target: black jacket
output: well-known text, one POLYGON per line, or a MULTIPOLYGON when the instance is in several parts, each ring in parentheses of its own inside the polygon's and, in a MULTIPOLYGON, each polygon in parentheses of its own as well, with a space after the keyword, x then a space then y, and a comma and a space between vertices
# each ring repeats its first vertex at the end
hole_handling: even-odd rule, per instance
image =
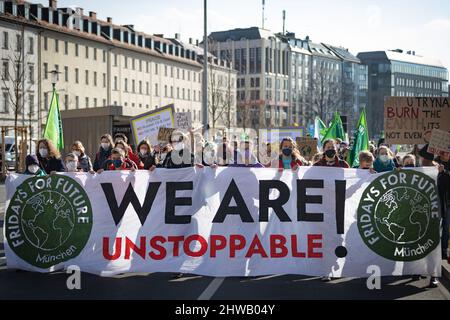
POLYGON ((40 164, 40 168, 44 170, 47 174, 49 174, 53 171, 58 172, 64 172, 64 164, 61 158, 51 157, 53 158, 47 159, 41 158, 38 154, 38 159, 40 164))
POLYGON ((102 169, 105 162, 110 157, 112 149, 111 146, 109 149, 105 150, 101 147, 100 148, 96 155, 93 167, 94 172, 95 171, 99 171, 97 170, 102 169))
POLYGON ((441 202, 441 211, 443 216, 447 215, 446 214, 447 207, 449 207, 450 205, 450 162, 445 162, 441 161, 438 157, 437 162, 443 165, 444 165, 444 171, 438 174, 437 181, 437 183, 439 195, 441 202))
POLYGON ((186 149, 182 149, 184 150, 179 151, 179 155, 177 154, 178 152, 174 150, 169 152, 163 162, 158 167, 172 169, 190 167, 194 166, 194 155, 186 149))
POLYGON ((145 159, 140 158, 142 159, 141 160, 144 164, 144 169, 146 170, 150 169, 153 165, 155 166, 157 165, 156 160, 156 155, 152 153, 145 159))

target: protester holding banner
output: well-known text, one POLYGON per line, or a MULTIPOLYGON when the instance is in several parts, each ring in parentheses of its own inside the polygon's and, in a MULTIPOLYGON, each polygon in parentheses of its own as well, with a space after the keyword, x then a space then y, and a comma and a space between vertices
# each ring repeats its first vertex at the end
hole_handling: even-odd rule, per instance
POLYGON ((36 154, 39 161, 40 167, 42 169, 48 174, 55 172, 64 172, 64 165, 59 152, 56 148, 52 141, 47 139, 42 139, 38 141, 37 146, 36 154))
POLYGON ((123 150, 125 155, 125 158, 134 163, 137 168, 139 169, 143 169, 144 167, 143 163, 140 161, 139 157, 132 152, 132 150, 130 154, 130 148, 126 142, 122 140, 118 140, 115 144, 115 148, 118 148, 123 150))
POLYGON ((374 157, 373 156, 370 152, 366 151, 361 151, 359 154, 359 169, 368 170, 372 173, 376 173, 376 172, 373 168, 374 157))
POLYGON ((402 160, 402 166, 403 168, 407 168, 416 167, 416 157, 412 154, 408 154, 404 156, 402 160))
POLYGON ((381 145, 383 146, 380 146, 377 153, 377 157, 375 161, 373 166, 375 171, 379 173, 391 171, 395 169, 396 167, 392 156, 387 146, 381 145))
POLYGON ((40 177, 41 176, 45 176, 46 174, 39 166, 39 162, 37 156, 35 155, 27 155, 25 162, 26 164, 26 169, 23 173, 23 174, 36 176, 40 177))
POLYGON ((281 171, 281 169, 289 169, 296 170, 298 167, 306 165, 306 161, 302 158, 299 151, 296 149, 296 144, 291 137, 287 137, 283 138, 280 144, 280 152, 278 160, 278 167, 281 171))
POLYGON ((140 162, 141 163, 143 164, 143 167, 139 169, 151 170, 155 170, 157 163, 156 158, 156 154, 152 149, 152 148, 147 140, 143 140, 138 144, 137 149, 140 162))
POLYGON ((332 167, 349 168, 349 167, 348 163, 344 160, 339 159, 337 152, 337 148, 335 142, 335 140, 331 139, 329 139, 323 142, 323 155, 322 159, 314 164, 314 166, 332 167))
POLYGON ((137 170, 137 167, 135 163, 126 157, 124 150, 120 148, 115 148, 111 151, 111 155, 110 159, 106 160, 103 166, 104 167, 97 172, 100 173, 104 171, 119 170, 129 170, 133 171, 137 170))
POLYGON ((71 149, 73 154, 75 154, 78 158, 78 167, 81 171, 85 172, 89 172, 93 171, 93 168, 91 160, 89 156, 85 154, 85 149, 81 141, 75 141, 72 145, 71 149))
POLYGON ((112 138, 110 134, 105 134, 101 136, 100 141, 100 146, 95 158, 94 164, 93 168, 95 172, 103 168, 103 165, 106 160, 110 158, 111 154, 111 151, 113 147, 113 142, 112 138))
POLYGON ((180 131, 176 131, 171 135, 170 140, 170 144, 165 146, 163 150, 162 154, 165 154, 160 165, 163 168, 172 169, 190 167, 194 166, 195 161, 193 153, 189 149, 189 143, 186 135, 180 131))
POLYGON ((83 170, 79 168, 79 160, 78 156, 74 153, 69 153, 65 156, 64 160, 65 170, 67 172, 79 172, 83 170))
POLYGON ((115 144, 119 141, 124 141, 128 146, 127 145, 127 150, 125 150, 127 157, 131 160, 141 169, 143 168, 143 164, 141 168, 141 166, 139 166, 139 158, 137 154, 135 153, 134 152, 132 148, 128 143, 128 138, 125 134, 121 133, 118 133, 114 135, 114 138, 115 144))

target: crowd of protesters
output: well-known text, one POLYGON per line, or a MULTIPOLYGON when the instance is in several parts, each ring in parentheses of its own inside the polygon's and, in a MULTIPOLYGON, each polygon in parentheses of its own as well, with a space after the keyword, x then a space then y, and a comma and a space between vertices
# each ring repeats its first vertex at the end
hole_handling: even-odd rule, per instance
MULTIPOLYGON (((208 141, 199 133, 175 131, 167 142, 153 146, 146 140, 140 142, 135 150, 129 145, 127 136, 118 132, 113 138, 110 134, 105 134, 100 137, 98 150, 92 162, 81 141, 75 141, 71 146, 70 152, 62 157, 51 141, 46 139, 38 141, 35 155, 28 155, 26 159, 26 169, 25 174, 43 176, 57 172, 87 172, 93 174, 100 174, 105 171, 118 170, 147 170, 152 171, 156 168, 174 169, 194 166, 201 168, 208 166, 212 168, 223 167, 276 168, 280 170, 295 170, 302 166, 351 168, 347 161, 350 151, 347 142, 336 139, 323 141, 321 149, 306 158, 301 154, 294 140, 290 138, 283 138, 278 145, 267 143, 261 144, 258 152, 251 140, 244 140, 239 143, 224 137, 218 142, 208 141)), ((376 143, 371 141, 369 150, 360 152, 358 158, 359 169, 368 170, 373 174, 414 167, 435 167, 438 171, 437 185, 440 197, 443 221, 442 226, 442 257, 447 260, 448 235, 450 208, 450 162, 448 153, 436 157, 427 150, 428 146, 414 146, 411 152, 401 157, 382 139, 376 143)), ((432 278, 432 282, 436 285, 437 279, 432 278)))

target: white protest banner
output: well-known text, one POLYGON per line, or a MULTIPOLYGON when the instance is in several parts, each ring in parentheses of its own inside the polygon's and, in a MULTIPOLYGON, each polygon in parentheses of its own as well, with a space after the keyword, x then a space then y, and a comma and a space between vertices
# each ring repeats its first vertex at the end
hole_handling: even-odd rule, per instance
POLYGON ((178 112, 176 113, 175 114, 175 118, 176 128, 187 131, 187 130, 191 129, 192 125, 192 121, 191 114, 190 112, 178 112))
POLYGON ((446 153, 450 153, 450 132, 445 131, 436 129, 433 129, 432 131, 430 140, 428 148, 428 152, 435 154, 446 153))
POLYGON ((157 139, 159 128, 163 127, 168 128, 175 128, 174 105, 172 104, 166 106, 138 116, 131 119, 131 127, 135 144, 138 145, 143 139, 148 139, 152 145, 156 145, 158 143, 157 139))
POLYGON ((417 274, 439 276, 441 271, 441 254, 439 229, 440 217, 435 179, 437 170, 433 168, 395 171, 382 174, 371 174, 366 170, 311 167, 301 167, 298 171, 263 168, 212 168, 157 169, 153 171, 109 171, 96 175, 85 173, 63 173, 45 177, 31 177, 12 173, 6 180, 6 212, 4 221, 5 249, 8 268, 47 272, 78 265, 82 271, 107 276, 129 272, 178 272, 214 276, 251 276, 277 274, 300 274, 312 276, 366 277, 368 265, 378 265, 382 275, 413 275, 417 274))

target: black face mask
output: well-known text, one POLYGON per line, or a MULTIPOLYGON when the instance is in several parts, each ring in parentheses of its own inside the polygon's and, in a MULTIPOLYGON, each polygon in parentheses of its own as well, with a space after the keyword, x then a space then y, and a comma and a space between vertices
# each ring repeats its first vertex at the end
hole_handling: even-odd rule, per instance
POLYGON ((403 167, 408 168, 412 168, 416 166, 412 164, 408 164, 403 167))
POLYGON ((361 168, 364 170, 370 170, 370 167, 363 167, 365 168, 361 168))
POLYGON ((292 149, 288 148, 286 148, 282 149, 283 156, 284 154, 287 158, 288 157, 292 155, 292 149))
POLYGON ((330 149, 326 151, 325 152, 326 157, 330 159, 335 157, 336 155, 336 150, 332 149, 330 149))

